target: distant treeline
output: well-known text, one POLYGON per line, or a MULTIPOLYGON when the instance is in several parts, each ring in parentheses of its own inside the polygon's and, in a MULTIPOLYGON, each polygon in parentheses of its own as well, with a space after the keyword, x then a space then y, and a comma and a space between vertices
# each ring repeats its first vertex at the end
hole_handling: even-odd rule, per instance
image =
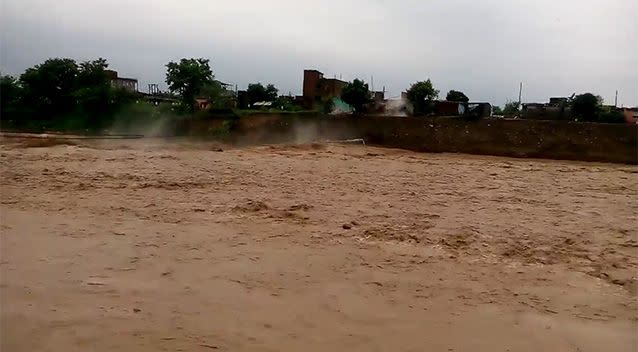
MULTIPOLYGON (((108 70, 108 62, 101 58, 79 63, 69 58, 52 58, 28 69, 18 77, 0 75, 0 125, 4 129, 96 131, 131 125, 154 124, 159 118, 170 119, 190 117, 214 116, 222 109, 227 116, 229 110, 235 106, 235 92, 215 79, 207 59, 184 59, 166 64, 166 80, 170 92, 161 94, 163 98, 170 97, 172 102, 159 103, 152 99, 146 100, 143 94, 113 85, 108 70), (200 107, 199 99, 206 101, 205 111, 200 107)), ((277 97, 278 90, 271 84, 264 86, 259 82, 248 86, 247 92, 249 103, 261 101, 273 101, 272 108, 277 111, 300 111, 300 107, 291 105, 288 100, 277 97)))
POLYGON ((2 126, 12 128, 32 128, 37 127, 58 129, 97 129, 109 126, 117 114, 139 99, 139 94, 112 86, 106 71, 108 64, 105 59, 100 59, 78 63, 74 59, 64 58, 53 58, 28 69, 17 78, 4 75, 0 78, 0 113, 2 117, 2 126))
MULTIPOLYGON (((218 109, 229 109, 233 107, 252 107, 258 102, 269 102, 269 109, 275 111, 299 111, 303 109, 291 97, 279 96, 277 88, 271 84, 265 86, 260 83, 250 84, 241 100, 229 86, 216 80, 208 59, 185 59, 167 64, 166 80, 173 103, 140 103, 145 97, 140 93, 113 86, 107 70, 109 64, 103 58, 79 63, 70 58, 53 58, 28 69, 18 77, 0 76, 0 115, 2 128, 33 129, 98 130, 117 125, 153 123, 158 117, 197 116, 199 111, 205 110, 211 115, 218 109)), ((590 93, 572 96, 565 101, 564 107, 569 110, 569 119, 580 121, 605 122, 623 122, 623 116, 617 110, 603 105, 602 98, 590 93)), ((416 116, 436 115, 434 108, 439 93, 430 79, 413 83, 406 93, 408 112, 416 116)), ((356 79, 345 84, 339 97, 352 108, 356 114, 364 114, 377 104, 366 82, 356 79)), ((508 102, 503 108, 493 107, 493 115, 521 116, 521 107, 518 102, 508 102)), ((468 97, 462 91, 452 90, 446 94, 446 101, 469 102, 468 97)), ((329 113, 334 109, 332 98, 318 102, 322 112, 329 113)))

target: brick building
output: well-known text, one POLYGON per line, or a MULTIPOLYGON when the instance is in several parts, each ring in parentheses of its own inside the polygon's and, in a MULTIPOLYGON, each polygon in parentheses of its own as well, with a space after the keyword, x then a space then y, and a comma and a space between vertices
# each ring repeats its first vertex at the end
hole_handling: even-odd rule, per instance
POLYGON ((348 83, 335 78, 324 78, 323 73, 316 70, 304 70, 303 91, 303 100, 305 108, 312 108, 316 104, 331 98, 340 97, 342 89, 348 83))

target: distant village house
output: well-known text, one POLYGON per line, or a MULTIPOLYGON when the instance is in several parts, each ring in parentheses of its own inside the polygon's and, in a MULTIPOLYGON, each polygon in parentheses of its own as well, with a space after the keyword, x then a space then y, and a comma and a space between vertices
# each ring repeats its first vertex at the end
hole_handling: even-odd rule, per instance
POLYGON ((549 103, 526 103, 522 104, 521 114, 521 118, 525 119, 544 120, 571 120, 571 109, 568 98, 564 97, 551 97, 549 103))
POLYGON ((128 91, 133 92, 138 92, 138 80, 133 78, 129 78, 119 77, 117 71, 111 70, 105 70, 107 76, 112 86, 118 88, 122 88, 128 91))

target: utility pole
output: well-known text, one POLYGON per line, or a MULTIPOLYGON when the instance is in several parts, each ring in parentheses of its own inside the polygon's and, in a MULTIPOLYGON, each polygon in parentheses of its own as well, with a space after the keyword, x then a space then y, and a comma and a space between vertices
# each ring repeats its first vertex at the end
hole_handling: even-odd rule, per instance
POLYGON ((374 91, 374 79, 372 75, 371 77, 371 91, 375 92, 374 91))
POLYGON ((522 88, 523 84, 524 83, 520 82, 519 91, 519 107, 521 106, 522 100, 522 88))
POLYGON ((613 106, 617 107, 618 99, 618 90, 616 90, 615 95, 615 105, 613 106))

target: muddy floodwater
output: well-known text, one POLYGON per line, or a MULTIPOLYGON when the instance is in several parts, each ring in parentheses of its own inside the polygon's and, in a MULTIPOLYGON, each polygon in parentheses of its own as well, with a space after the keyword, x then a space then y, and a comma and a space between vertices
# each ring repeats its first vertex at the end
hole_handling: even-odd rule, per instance
POLYGON ((241 148, 174 140, 45 141, 13 138, 0 142, 1 189, 0 338, 2 351, 558 351, 636 351, 638 347, 638 167, 625 165, 410 152, 357 145, 324 144, 282 145, 241 148))

